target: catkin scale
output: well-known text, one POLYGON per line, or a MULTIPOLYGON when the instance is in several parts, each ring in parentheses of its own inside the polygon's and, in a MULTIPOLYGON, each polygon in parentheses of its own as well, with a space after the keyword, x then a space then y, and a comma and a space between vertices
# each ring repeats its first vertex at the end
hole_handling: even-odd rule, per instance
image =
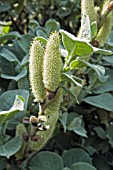
POLYGON ((38 102, 43 102, 43 101, 45 97, 45 90, 43 82, 42 73, 43 65, 44 49, 40 42, 41 41, 39 41, 35 39, 34 39, 31 46, 30 51, 29 69, 30 75, 30 80, 32 91, 35 97, 38 102))
POLYGON ((53 32, 50 36, 47 42, 46 48, 45 51, 43 67, 43 81, 46 89, 50 91, 55 92, 57 89, 59 85, 60 79, 61 70, 62 66, 61 56, 60 49, 60 37, 58 32, 53 32))

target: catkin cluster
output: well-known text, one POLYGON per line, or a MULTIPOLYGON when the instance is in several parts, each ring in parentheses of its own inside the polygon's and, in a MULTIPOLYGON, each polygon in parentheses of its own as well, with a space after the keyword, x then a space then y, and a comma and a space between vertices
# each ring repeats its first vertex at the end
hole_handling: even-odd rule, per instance
POLYGON ((34 95, 37 101, 42 103, 46 97, 46 91, 48 90, 51 92, 55 92, 59 86, 60 81, 60 77, 62 66, 61 56, 60 49, 60 37, 58 32, 53 32, 48 39, 45 51, 41 43, 35 38, 31 46, 30 53, 30 62, 29 66, 30 78, 31 88, 34 95))
POLYGON ((60 77, 62 66, 61 56, 60 51, 60 37, 58 32, 53 32, 50 36, 47 42, 47 44, 45 49, 45 51, 43 46, 40 41, 39 41, 35 38, 32 43, 30 50, 30 62, 29 66, 30 78, 31 88, 34 95, 36 99, 39 103, 41 108, 43 105, 43 109, 39 110, 39 117, 31 116, 29 120, 30 124, 27 128, 23 124, 19 124, 17 127, 16 132, 16 136, 20 136, 22 139, 22 145, 20 149, 16 154, 16 158, 18 159, 22 159, 29 151, 40 150, 46 143, 51 137, 58 119, 59 115, 59 110, 60 104, 62 100, 63 94, 63 90, 60 86, 59 88, 60 81, 60 77), (52 94, 53 93, 52 97, 48 97, 48 93, 52 94), (49 102, 48 103, 48 98, 49 98, 49 102), (27 141, 26 143, 26 139, 27 137, 27 141))

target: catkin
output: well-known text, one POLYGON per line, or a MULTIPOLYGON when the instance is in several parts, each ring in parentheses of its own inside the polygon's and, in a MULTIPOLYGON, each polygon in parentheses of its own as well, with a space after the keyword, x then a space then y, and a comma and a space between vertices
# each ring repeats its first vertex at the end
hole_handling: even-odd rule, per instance
POLYGON ((90 24, 91 23, 97 20, 97 14, 95 10, 94 4, 94 0, 82 0, 81 3, 81 13, 84 15, 88 15, 90 20, 90 24))
POLYGON ((43 102, 43 101, 45 97, 45 90, 43 82, 42 73, 43 65, 44 49, 40 42, 41 41, 39 41, 35 39, 34 39, 31 46, 30 51, 29 69, 30 75, 30 80, 32 91, 35 97, 38 102, 43 102))
POLYGON ((60 81, 60 77, 62 65, 60 49, 60 37, 58 32, 53 32, 50 36, 47 42, 44 58, 43 71, 43 81, 46 89, 50 91, 55 92, 57 89, 59 85, 60 81))
POLYGON ((30 150, 40 150, 47 142, 52 136, 53 133, 59 116, 59 110, 60 104, 62 101, 63 93, 63 89, 61 88, 59 89, 58 90, 55 97, 54 98, 46 109, 45 111, 45 115, 47 118, 46 126, 47 125, 51 126, 49 127, 50 128, 44 131, 37 131, 36 136, 39 137, 41 138, 39 140, 35 142, 36 141, 31 141, 29 148, 30 146, 30 150))

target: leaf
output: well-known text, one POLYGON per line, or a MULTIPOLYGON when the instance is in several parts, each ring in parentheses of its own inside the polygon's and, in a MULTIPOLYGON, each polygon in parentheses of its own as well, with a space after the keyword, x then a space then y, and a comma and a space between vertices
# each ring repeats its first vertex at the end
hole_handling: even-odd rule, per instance
POLYGON ((84 137, 87 137, 86 132, 87 131, 83 128, 82 123, 82 119, 79 117, 75 117, 73 121, 67 126, 67 129, 73 131, 77 134, 84 137))
POLYGON ((107 80, 108 81, 106 81, 103 83, 101 83, 94 87, 93 93, 94 92, 96 94, 98 94, 106 92, 113 91, 113 70, 106 70, 106 76, 109 76, 107 80))
POLYGON ((64 163, 64 167, 69 167, 70 168, 72 164, 79 162, 85 162, 91 164, 92 162, 90 157, 88 153, 82 149, 78 148, 74 148, 76 149, 71 149, 67 151, 64 152, 62 156, 64 163))
POLYGON ((93 39, 97 34, 98 29, 97 28, 97 22, 95 20, 92 24, 91 22, 91 39, 93 39))
POLYGON ((76 163, 71 166, 71 170, 97 170, 95 167, 87 163, 83 162, 80 162, 76 163))
POLYGON ((38 41, 43 42, 41 43, 45 45, 43 46, 46 46, 47 40, 46 38, 39 36, 35 38, 37 39, 35 40, 40 40, 38 41))
POLYGON ((67 7, 63 8, 59 8, 57 11, 57 15, 62 19, 70 14, 72 13, 70 12, 72 12, 70 8, 65 8, 67 7))
POLYGON ((4 57, 5 59, 11 62, 17 62, 18 64, 18 60, 17 57, 14 55, 15 54, 5 48, 3 48, 0 54, 0 56, 4 57))
POLYGON ((87 97, 82 100, 85 101, 87 103, 100 108, 104 109, 108 111, 113 111, 113 96, 110 94, 108 93, 104 93, 96 96, 87 97))
POLYGON ((88 15, 83 15, 81 21, 81 25, 80 34, 80 38, 83 39, 87 40, 91 40, 91 34, 90 21, 88 15))
POLYGON ((78 59, 80 58, 76 58, 76 60, 73 60, 70 64, 69 68, 72 69, 79 69, 87 66, 88 65, 80 60, 78 59))
POLYGON ((100 80, 103 82, 105 81, 104 76, 105 72, 105 68, 103 66, 91 64, 87 62, 88 63, 85 62, 87 65, 88 66, 94 70, 97 74, 100 80))
POLYGON ((62 35, 62 39, 64 46, 68 52, 70 54, 68 55, 75 56, 84 56, 91 55, 93 52, 93 48, 87 41, 76 38, 75 36, 70 33, 68 33, 68 32, 61 29, 60 32, 62 35))
POLYGON ((0 37, 0 43, 4 42, 3 41, 12 39, 18 37, 16 38, 21 38, 21 35, 16 31, 12 31, 14 32, 11 32, 0 37))
POLYGON ((52 152, 47 151, 43 151, 43 152, 38 153, 33 157, 29 163, 29 170, 38 170, 36 169, 41 170, 59 170, 63 169, 63 161, 61 157, 57 154, 52 152))
POLYGON ((26 90, 19 89, 17 90, 11 90, 6 92, 0 96, 0 109, 3 110, 8 110, 12 107, 16 97, 16 95, 21 96, 23 97, 25 102, 24 105, 24 110, 20 112, 24 117, 25 112, 26 114, 27 105, 29 97, 29 92, 26 90))
POLYGON ((64 134, 66 131, 66 126, 68 115, 68 113, 66 112, 62 114, 59 118, 60 121, 63 126, 64 130, 64 134))
POLYGON ((19 38, 18 43, 21 48, 25 53, 26 54, 28 54, 31 42, 34 37, 34 35, 29 33, 28 34, 22 35, 20 39, 19 38))
POLYGON ((97 74, 100 80, 103 82, 105 81, 105 77, 104 76, 105 72, 105 68, 103 66, 91 64, 85 61, 78 58, 77 59, 71 62, 69 67, 71 68, 69 69, 74 69, 75 68, 76 69, 81 68, 85 66, 87 66, 93 69, 97 74))
POLYGON ((20 89, 24 89, 29 91, 30 87, 30 85, 29 80, 27 76, 26 76, 22 78, 18 81, 18 88, 20 89))
POLYGON ((9 10, 11 6, 7 3, 5 2, 6 3, 0 2, 0 13, 4 12, 9 10))
POLYGON ((113 64, 113 56, 107 56, 103 57, 104 60, 112 64, 113 64))
POLYGON ((108 138, 107 137, 105 131, 100 127, 95 127, 94 130, 100 138, 104 140, 108 138))
POLYGON ((112 51, 108 50, 101 49, 99 48, 93 47, 94 53, 97 53, 105 55, 112 55, 113 53, 112 51))
POLYGON ((62 86, 65 92, 71 96, 76 102, 77 103, 79 104, 79 102, 77 98, 76 94, 69 89, 63 86, 62 86))
POLYGON ((65 57, 68 55, 68 51, 62 48, 61 49, 61 54, 64 58, 65 57))
POLYGON ((57 21, 53 19, 49 19, 46 23, 45 26, 45 31, 46 31, 48 35, 53 31, 58 30, 60 29, 60 25, 58 21, 57 23, 57 21))
POLYGON ((79 77, 74 76, 74 79, 71 75, 64 73, 61 74, 61 79, 64 81, 65 80, 71 83, 74 83, 75 85, 76 87, 76 85, 82 87, 83 86, 83 82, 82 79, 78 78, 79 77))
POLYGON ((15 137, 3 145, 0 146, 0 156, 4 156, 8 158, 9 160, 9 157, 13 155, 21 148, 22 140, 19 136, 17 137, 15 137))
POLYGON ((83 137, 87 137, 87 132, 84 128, 84 126, 83 128, 82 126, 78 128, 73 130, 75 133, 83 137))
POLYGON ((19 111, 23 111, 24 109, 24 98, 20 96, 16 96, 16 98, 13 105, 9 111, 4 111, 0 112, 0 124, 4 123, 8 120, 14 117, 19 111))
POLYGON ((113 139, 113 125, 110 125, 108 129, 107 130, 107 136, 111 139, 113 139))
POLYGON ((91 155, 92 156, 96 151, 96 149, 95 148, 91 146, 87 146, 86 149, 90 156, 91 155))
POLYGON ((47 38, 47 36, 45 32, 43 32, 45 31, 38 28, 37 32, 36 30, 36 34, 38 37, 42 37, 47 38))
POLYGON ((27 66, 25 65, 28 64, 29 60, 29 55, 27 55, 29 54, 25 55, 21 62, 21 67, 27 66))
POLYGON ((61 170, 72 170, 70 168, 66 167, 61 170))
POLYGON ((1 77, 5 79, 11 79, 16 81, 20 81, 19 80, 27 75, 27 68, 25 66, 24 68, 18 75, 14 76, 9 75, 1 74, 1 77))

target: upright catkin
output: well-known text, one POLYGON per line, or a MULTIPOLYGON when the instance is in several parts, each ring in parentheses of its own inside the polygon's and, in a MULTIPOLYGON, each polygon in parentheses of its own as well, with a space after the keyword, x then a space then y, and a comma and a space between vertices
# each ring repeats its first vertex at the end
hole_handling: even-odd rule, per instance
MULTIPOLYGON (((97 21, 98 17, 98 15, 94 5, 94 0, 81 0, 81 13, 84 17, 86 14, 89 18, 90 22, 90 24, 96 21, 97 21)), ((80 38, 81 38, 82 32, 84 28, 82 28, 82 24, 81 26, 78 33, 77 37, 80 38)))
MULTIPOLYGON (((113 20, 113 11, 109 11, 109 12, 105 18, 104 20, 103 18, 103 21, 99 30, 95 38, 95 39, 98 43, 100 48, 101 47, 102 47, 107 40, 110 34, 111 28, 112 30, 113 20)), ((105 15, 103 14, 107 11, 108 5, 110 1, 111 0, 105 0, 102 8, 101 15, 105 15)))
POLYGON ((96 13, 94 5, 94 0, 81 0, 81 14, 84 15, 88 15, 90 20, 90 23, 94 22, 95 20, 96 22, 97 17, 97 13, 96 13))
POLYGON ((38 102, 43 102, 43 101, 45 97, 45 90, 43 82, 42 74, 43 64, 44 53, 44 49, 41 43, 35 38, 34 39, 31 46, 30 51, 29 67, 30 77, 31 88, 33 93, 35 97, 38 102))
POLYGON ((57 89, 59 85, 60 81, 60 77, 62 66, 61 56, 60 49, 60 38, 59 33, 55 31, 56 32, 52 32, 47 42, 46 48, 45 51, 43 67, 43 81, 46 89, 50 91, 55 92, 57 89))

